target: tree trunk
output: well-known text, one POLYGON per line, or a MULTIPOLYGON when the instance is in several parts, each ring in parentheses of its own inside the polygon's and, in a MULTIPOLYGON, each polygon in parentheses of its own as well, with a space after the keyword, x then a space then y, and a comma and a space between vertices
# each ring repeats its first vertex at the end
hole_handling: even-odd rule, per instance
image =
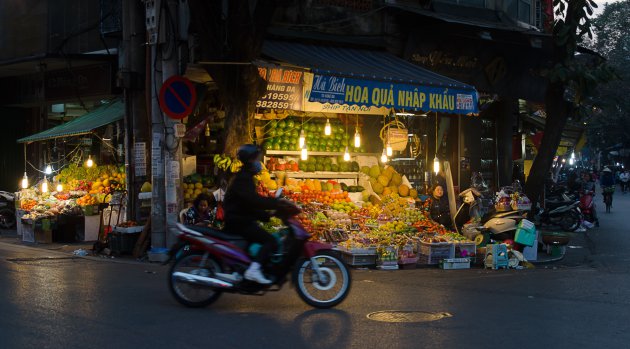
POLYGON ((204 66, 217 85, 219 91, 221 104, 225 111, 223 152, 234 157, 239 145, 252 142, 251 127, 257 99, 264 94, 267 82, 259 76, 257 67, 251 63, 260 56, 267 28, 278 5, 275 0, 258 0, 252 10, 249 0, 212 1, 202 0, 189 0, 191 16, 191 24, 198 34, 202 61, 213 62, 204 66), (228 5, 222 8, 222 4, 228 5))
POLYGON ((526 183, 525 192, 532 202, 533 208, 540 201, 544 188, 545 181, 561 140, 562 132, 565 126, 567 119, 567 104, 564 100, 564 85, 561 83, 549 83, 547 89, 545 99, 546 99, 547 115, 544 134, 539 151, 535 159, 526 183))

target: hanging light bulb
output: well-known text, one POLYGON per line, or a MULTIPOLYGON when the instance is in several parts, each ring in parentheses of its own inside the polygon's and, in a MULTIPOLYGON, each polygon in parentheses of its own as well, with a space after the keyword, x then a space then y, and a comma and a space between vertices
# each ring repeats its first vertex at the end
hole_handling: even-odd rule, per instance
POLYGON ((359 148, 361 145, 361 138, 358 127, 355 129, 354 140, 354 144, 355 148, 359 148))
POLYGON ((328 118, 327 119, 324 130, 325 135, 327 136, 331 135, 332 131, 331 129, 331 125, 328 118))
POLYGON ((391 157, 393 154, 393 150, 389 141, 389 138, 386 145, 386 153, 388 157, 391 157))
POLYGON ((299 146, 300 148, 304 148, 306 138, 304 129, 301 129, 299 137, 299 146))
POLYGON ((305 148, 304 146, 301 150, 301 160, 307 160, 308 158, 308 154, 306 146, 305 148))
POLYGON ((24 175, 21 181, 21 188, 23 189, 27 189, 28 187, 28 179, 27 174, 28 173, 24 172, 24 175))
POLYGON ((60 184, 57 184, 56 189, 57 192, 61 192, 63 191, 63 187, 62 184, 58 183, 60 184))
POLYGON ((52 173, 52 168, 50 164, 48 164, 45 169, 44 173, 47 175, 53 174, 52 173))
POLYGON ((43 193, 47 193, 48 191, 48 183, 46 178, 44 178, 44 180, 41 185, 41 192, 43 193))
POLYGON ((206 137, 209 137, 210 135, 210 130, 209 123, 206 123, 205 130, 205 132, 204 133, 206 137))
POLYGON ((88 160, 86 162, 86 166, 88 167, 92 167, 94 164, 93 160, 91 159, 91 155, 89 155, 88 160))
POLYGON ((345 149, 344 155, 343 157, 344 161, 350 161, 350 156, 348 146, 346 146, 345 149))
POLYGON ((433 169, 435 174, 439 174, 438 173, 440 169, 440 165, 439 160, 437 156, 438 155, 436 155, 433 161, 433 169))
POLYGON ((382 163, 386 163, 388 160, 386 153, 386 151, 384 148, 381 156, 381 161, 382 163))

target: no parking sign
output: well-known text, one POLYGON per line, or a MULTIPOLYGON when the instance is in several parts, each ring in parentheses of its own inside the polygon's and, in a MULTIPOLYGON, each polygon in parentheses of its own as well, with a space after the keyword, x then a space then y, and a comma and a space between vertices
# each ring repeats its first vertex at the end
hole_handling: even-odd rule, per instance
POLYGON ((179 120, 184 118, 192 113, 197 98, 196 91, 191 81, 184 77, 180 76, 172 76, 164 82, 160 90, 159 97, 159 104, 164 113, 171 118, 179 120))

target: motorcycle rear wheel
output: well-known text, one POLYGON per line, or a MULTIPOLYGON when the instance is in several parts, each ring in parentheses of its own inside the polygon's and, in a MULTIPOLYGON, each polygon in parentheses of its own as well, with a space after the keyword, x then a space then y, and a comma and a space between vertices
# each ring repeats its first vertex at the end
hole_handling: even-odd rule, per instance
POLYGON ((320 272, 324 274, 326 280, 320 280, 311 262, 311 259, 301 259, 296 265, 293 272, 293 282, 296 287, 296 291, 302 300, 313 307, 324 309, 333 307, 341 303, 348 296, 351 286, 351 274, 349 269, 336 253, 329 251, 320 251, 312 258, 317 261, 320 272))
POLYGON ((207 306, 216 301, 220 296, 222 292, 207 286, 196 285, 176 280, 173 276, 174 272, 196 273, 205 276, 212 277, 216 272, 221 272, 221 268, 214 258, 210 257, 206 260, 204 265, 200 265, 203 255, 201 252, 191 252, 183 255, 176 260, 170 268, 168 282, 171 293, 178 302, 188 307, 193 307, 197 308, 207 306))
POLYGON ((560 219, 560 225, 563 230, 569 232, 575 231, 580 225, 580 218, 578 213, 576 212, 571 211, 564 214, 560 219))

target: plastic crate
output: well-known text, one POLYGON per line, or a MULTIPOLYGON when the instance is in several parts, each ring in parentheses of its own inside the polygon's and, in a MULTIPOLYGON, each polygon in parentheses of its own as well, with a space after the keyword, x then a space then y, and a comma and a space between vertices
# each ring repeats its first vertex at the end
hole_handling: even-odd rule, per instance
POLYGON ((140 233, 121 233, 116 231, 112 231, 109 235, 109 247, 113 254, 131 254, 139 237, 140 233))
POLYGON ((348 265, 353 266, 372 266, 376 265, 377 254, 359 254, 342 251, 341 255, 343 259, 348 265))
POLYGON ((447 259, 443 259, 440 263, 441 268, 446 270, 463 269, 469 269, 470 267, 470 262, 471 262, 470 258, 449 258, 447 259))
POLYGON ((418 249, 419 257, 418 264, 426 264, 433 265, 438 264, 441 260, 449 258, 454 258, 454 245, 451 243, 425 243, 420 241, 418 249))
POLYGON ((474 242, 466 243, 458 243, 454 244, 454 258, 469 258, 474 259, 476 256, 476 249, 477 249, 475 244, 474 242))

